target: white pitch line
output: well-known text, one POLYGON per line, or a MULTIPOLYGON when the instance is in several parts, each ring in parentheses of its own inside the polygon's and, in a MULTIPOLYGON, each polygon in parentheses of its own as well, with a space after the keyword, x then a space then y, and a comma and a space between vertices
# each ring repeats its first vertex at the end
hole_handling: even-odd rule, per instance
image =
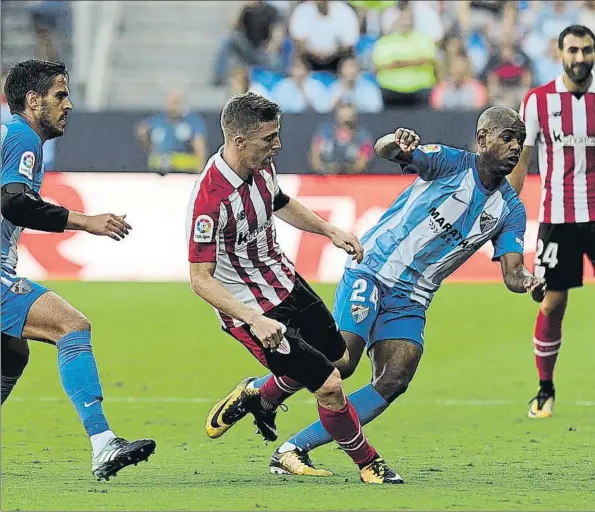
MULTIPOLYGON (((103 400, 107 403, 144 403, 149 404, 186 403, 190 404, 195 403, 201 404, 205 403, 214 404, 219 398, 201 397, 141 397, 125 396, 123 397, 108 397, 103 400)), ((444 400, 428 401, 420 400, 400 400, 397 402, 404 405, 443 406, 486 406, 509 405, 524 405, 526 401, 498 400, 462 400, 446 399, 444 400)), ((11 397, 8 401, 21 402, 68 402, 68 397, 50 396, 39 396, 37 397, 11 397)), ((595 406, 595 401, 568 401, 562 403, 565 405, 591 407, 595 406)), ((316 400, 310 399, 304 400, 291 400, 288 404, 314 404, 316 400)))

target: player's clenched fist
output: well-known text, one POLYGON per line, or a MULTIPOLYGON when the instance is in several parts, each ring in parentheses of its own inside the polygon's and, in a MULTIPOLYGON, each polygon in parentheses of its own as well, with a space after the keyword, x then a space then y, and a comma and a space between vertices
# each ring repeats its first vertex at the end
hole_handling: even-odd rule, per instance
POLYGON ((279 347, 283 339, 284 333, 286 329, 284 325, 277 321, 261 315, 260 315, 249 325, 252 332, 262 343, 264 347, 274 350, 279 347))
POLYGON ((400 150, 406 153, 411 153, 419 146, 420 142, 420 137, 412 130, 404 128, 398 128, 395 132, 395 143, 399 146, 400 150))
POLYGON ((103 236, 107 236, 117 241, 121 240, 127 235, 132 228, 125 220, 126 215, 119 216, 112 214, 100 214, 102 215, 88 216, 86 221, 85 230, 86 231, 92 234, 103 236))

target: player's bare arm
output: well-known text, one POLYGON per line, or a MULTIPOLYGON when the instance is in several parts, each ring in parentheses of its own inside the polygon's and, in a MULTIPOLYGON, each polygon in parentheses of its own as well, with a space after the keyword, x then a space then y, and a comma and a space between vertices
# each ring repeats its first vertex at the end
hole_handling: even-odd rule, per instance
POLYGON ((304 206, 298 201, 294 199, 290 199, 290 201, 282 208, 274 212, 277 217, 300 230, 322 235, 330 239, 335 246, 344 250, 352 256, 359 263, 363 260, 364 251, 358 238, 353 234, 345 232, 333 226, 304 206))
POLYGON ((399 128, 393 133, 385 135, 376 142, 374 149, 377 155, 386 160, 407 162, 411 159, 413 151, 420 145, 420 137, 412 130, 404 128, 399 128))
POLYGON ((190 282, 192 290, 200 297, 221 312, 249 325, 253 333, 262 343, 264 347, 275 349, 279 346, 283 338, 284 326, 280 323, 263 315, 257 311, 245 305, 238 300, 213 277, 217 263, 190 263, 190 282))
POLYGON ((534 299, 539 301, 542 300, 545 292, 545 279, 534 277, 524 266, 523 256, 518 253, 507 253, 500 258, 503 277, 505 284, 510 291, 517 293, 531 293, 534 299))
POLYGON ((521 193, 526 176, 527 176, 529 164, 531 160, 533 152, 533 147, 525 145, 521 153, 519 161, 508 178, 509 182, 518 194, 521 193))
POLYGON ((21 183, 9 183, 2 187, 2 216, 17 226, 48 232, 62 232, 66 229, 77 230, 83 230, 93 234, 107 236, 115 240, 119 240, 125 237, 132 228, 125 220, 125 216, 119 216, 112 214, 106 214, 94 216, 88 216, 44 201, 39 194, 31 189, 28 185, 21 183))
POLYGON ((121 240, 127 235, 132 228, 125 219, 127 215, 103 214, 91 216, 76 212, 69 211, 66 229, 73 230, 82 230, 95 235, 103 236, 107 236, 117 241, 121 240))

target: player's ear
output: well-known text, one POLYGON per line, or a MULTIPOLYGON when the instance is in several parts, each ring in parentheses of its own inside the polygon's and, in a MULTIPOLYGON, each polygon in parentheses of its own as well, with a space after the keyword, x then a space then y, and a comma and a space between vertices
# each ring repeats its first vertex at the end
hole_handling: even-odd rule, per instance
POLYGON ((485 149, 486 146, 487 132, 485 129, 481 129, 477 131, 476 138, 477 144, 479 148, 484 149, 485 149))
POLYGON ((244 150, 246 146, 247 141, 245 137, 238 135, 236 136, 235 136, 233 140, 234 142, 234 146, 239 150, 244 150))
POLYGON ((28 105, 31 109, 36 111, 40 108, 41 104, 41 96, 37 93, 34 91, 28 91, 26 95, 26 105, 28 105))

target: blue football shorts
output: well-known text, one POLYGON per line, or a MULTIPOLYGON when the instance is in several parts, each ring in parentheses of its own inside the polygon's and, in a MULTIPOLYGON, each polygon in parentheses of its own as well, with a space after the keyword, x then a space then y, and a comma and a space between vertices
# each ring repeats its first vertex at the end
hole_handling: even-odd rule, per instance
POLYGON ((1 332, 20 339, 30 309, 34 302, 42 295, 49 290, 45 287, 28 279, 8 274, 2 271, 1 276, 1 332))
POLYGON ((390 288, 378 281, 372 276, 366 273, 352 269, 346 269, 337 288, 334 302, 333 315, 341 331, 345 331, 353 333, 365 340, 368 351, 377 342, 390 339, 411 341, 417 344, 423 351, 424 341, 424 331, 426 319, 425 313, 426 309, 421 303, 413 300, 401 290, 394 288, 390 288))

